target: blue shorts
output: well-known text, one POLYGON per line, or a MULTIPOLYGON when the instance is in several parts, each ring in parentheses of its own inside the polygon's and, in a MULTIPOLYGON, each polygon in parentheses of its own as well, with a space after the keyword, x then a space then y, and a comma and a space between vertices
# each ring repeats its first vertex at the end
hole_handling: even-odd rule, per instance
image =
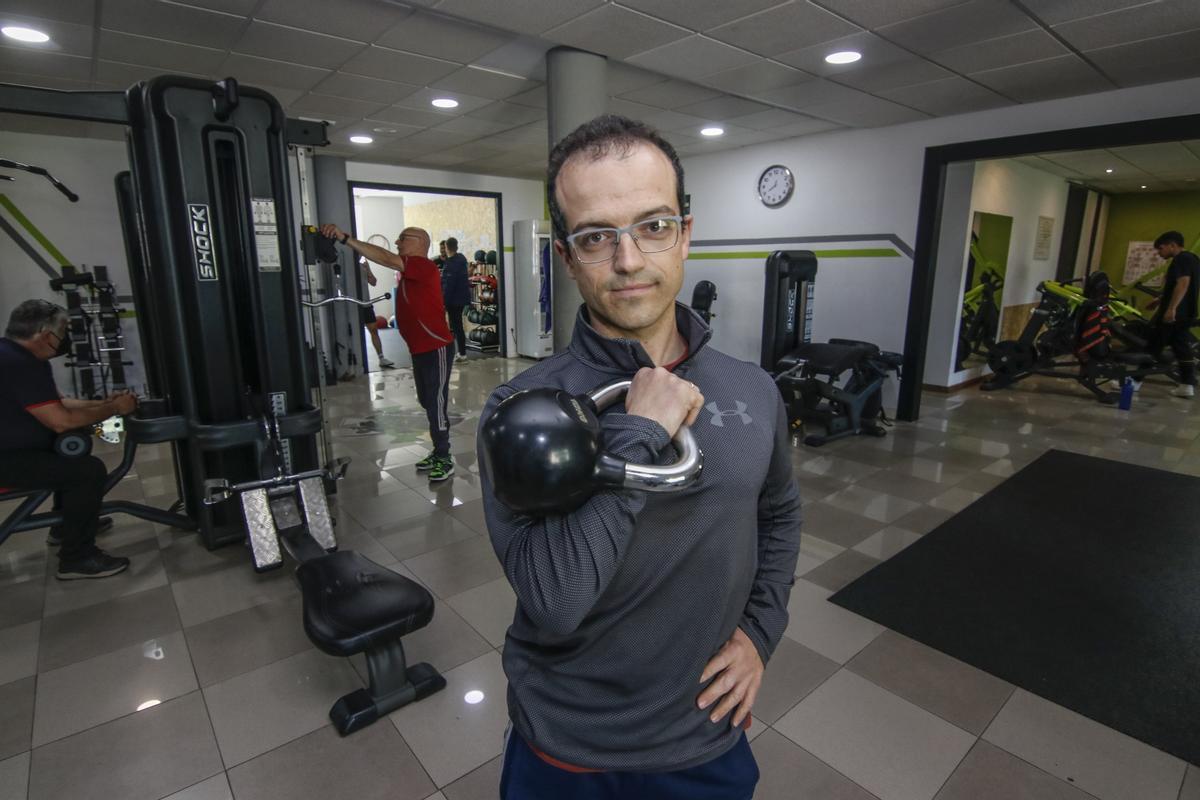
POLYGON ((759 777, 759 771, 748 741, 743 733, 736 745, 724 754, 710 761, 687 769, 664 772, 572 772, 558 768, 540 758, 514 730, 509 737, 504 758, 500 787, 501 800, 672 800, 751 800, 759 777))

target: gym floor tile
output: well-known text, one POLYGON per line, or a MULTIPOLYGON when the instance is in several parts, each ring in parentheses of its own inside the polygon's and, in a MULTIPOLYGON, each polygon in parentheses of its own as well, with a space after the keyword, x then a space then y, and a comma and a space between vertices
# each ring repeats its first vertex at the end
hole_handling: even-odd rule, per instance
POLYGON ((917 456, 904 460, 889 469, 909 476, 949 486, 965 478, 972 470, 952 466, 931 457, 917 456))
POLYGON ((301 599, 297 596, 289 596, 282 599, 264 603, 187 628, 185 634, 200 686, 206 687, 310 649, 312 645, 303 628, 301 599))
POLYGON ((223 767, 201 694, 193 693, 33 750, 29 781, 29 800, 59 800, 63 798, 119 798, 123 800, 156 800, 221 772, 223 767))
POLYGON ((441 793, 445 800, 496 800, 502 769, 502 757, 496 757, 459 779, 444 787, 441 793))
POLYGON ((221 773, 191 786, 167 797, 162 800, 234 800, 225 774, 221 773))
MULTIPOLYGON (((426 627, 406 635, 403 641, 407 660, 411 663, 429 662, 440 672, 444 672, 468 662, 492 650, 493 646, 473 628, 446 603, 439 603, 435 609, 434 618, 426 627)), ((365 656, 356 656, 351 660, 366 684, 368 678, 365 666, 365 656)))
POLYGON ((752 749, 760 771, 760 779, 754 794, 755 800, 795 800, 799 798, 819 798, 823 800, 875 800, 874 796, 805 750, 773 730, 767 730, 753 740, 752 749))
POLYGON ((0 629, 0 685, 36 674, 37 668, 40 631, 42 623, 35 621, 0 629))
POLYGON ((447 509, 449 513, 461 522, 484 536, 488 533, 482 500, 474 500, 466 502, 462 505, 447 509))
MULTIPOLYGON (((30 676, 25 678, 0 685, 0 760, 7 759, 30 749, 34 709, 36 677, 30 676)), ((0 797, 4 797, 4 793, 0 790, 0 797)))
POLYGON ((800 550, 795 571, 796 577, 800 577, 812 569, 844 551, 846 548, 826 541, 806 531, 807 526, 802 524, 802 531, 800 541, 800 550))
POLYGON ((876 639, 846 665, 846 669, 959 727, 978 736, 995 717, 1015 689, 1012 685, 935 650, 889 630, 876 639))
POLYGON ((857 481, 856 485, 868 489, 877 491, 918 503, 924 503, 947 490, 945 485, 915 477, 900 471, 888 468, 857 481))
POLYGON ((162 586, 45 618, 42 624, 38 650, 38 672, 45 672, 179 630, 181 626, 170 587, 162 586))
POLYGON ((368 533, 398 560, 411 558, 462 540, 474 538, 480 535, 444 511, 433 509, 428 514, 388 523, 372 529, 368 533))
POLYGON ((1178 800, 1200 800, 1200 767, 1193 765, 1189 765, 1187 771, 1182 789, 1178 800))
POLYGON ((788 605, 789 619, 785 635, 812 650, 840 664, 844 664, 884 631, 884 627, 844 609, 827 601, 832 592, 804 579, 797 579, 791 593, 788 605))
POLYGON ((977 739, 972 735, 852 673, 842 669, 776 723, 776 730, 882 800, 929 800, 946 780, 977 739))
POLYGON ((372 535, 356 526, 351 527, 339 525, 336 529, 335 535, 338 548, 342 550, 351 550, 381 566, 386 566, 396 562, 396 557, 389 551, 372 535))
POLYGON ((753 708, 754 727, 763 728, 772 724, 839 669, 837 663, 784 636, 780 640, 766 667, 762 683, 753 708))
POLYGON ((183 634, 177 631, 39 675, 32 741, 34 748, 120 717, 141 712, 145 707, 193 692, 198 686, 183 634))
POLYGON ((923 535, 933 530, 955 515, 953 512, 928 505, 924 505, 897 520, 893 526, 923 535))
POLYGON ((437 786, 445 786, 499 755, 507 722, 506 683, 499 653, 493 651, 444 674, 447 684, 445 689, 423 700, 392 712, 389 716, 437 786), (468 692, 482 692, 484 698, 473 703, 467 702, 468 692))
POLYGON ((250 553, 244 548, 230 548, 242 555, 244 563, 200 576, 174 581, 171 586, 182 623, 186 628, 264 603, 299 595, 289 563, 277 569, 260 574, 253 571, 250 553))
POLYGON ((830 455, 822 455, 809 458, 796 465, 797 477, 807 474, 834 478, 849 482, 859 479, 878 470, 878 467, 873 466, 830 455))
POLYGON ((846 482, 838 479, 807 473, 794 469, 794 475, 800 494, 802 503, 806 506, 811 503, 816 502, 846 487, 846 482))
POLYGON ((802 513, 802 534, 809 534, 846 548, 853 547, 884 526, 881 522, 819 501, 805 506, 802 513))
POLYGON ((227 767, 232 767, 328 724, 328 711, 337 699, 362 686, 358 675, 346 659, 332 657, 311 649, 203 689, 205 699, 223 759, 227 767))
POLYGON ((513 621, 516 607, 516 597, 506 577, 501 577, 494 580, 453 596, 446 598, 447 603, 459 614, 494 647, 499 647, 504 644, 506 632, 513 621))
POLYGON ((439 597, 444 598, 460 593, 503 576, 503 572, 489 539, 480 536, 452 543, 433 551, 408 559, 403 562, 416 575, 439 597))
POLYGON ((877 532, 852 548, 857 551, 880 561, 885 561, 920 539, 922 535, 894 526, 890 526, 877 532))
MULTIPOLYGON (((0 603, 0 631, 19 625, 37 621, 42 617, 45 600, 45 578, 43 577, 0 587, 3 599, 0 603)), ((3 659, 3 649, 0 649, 0 659, 3 659)))
POLYGON ((330 724, 229 770, 229 781, 238 800, 327 800, 331 798, 354 798, 358 800, 422 800, 436 789, 395 728, 384 718, 348 737, 341 737, 330 724))
POLYGON ((946 465, 969 473, 981 470, 1008 454, 996 456, 987 455, 940 446, 922 453, 923 457, 937 460, 946 465))
POLYGON ((1005 442, 965 435, 954 435, 946 437, 942 440, 944 448, 952 450, 981 455, 993 460, 1008 456, 1010 452, 1010 445, 1005 442))
POLYGON ((952 488, 956 489, 977 492, 985 494, 1001 484, 1007 478, 982 471, 969 475, 952 488))
POLYGON ((0 799, 5 800, 23 800, 27 799, 30 756, 30 752, 26 751, 0 762, 0 799))
POLYGON ((339 493, 338 507, 343 510, 361 526, 367 530, 394 521, 427 513, 430 504, 428 500, 393 478, 399 489, 378 497, 339 493))
POLYGON ((879 564, 880 561, 851 548, 841 553, 809 571, 805 575, 805 580, 818 585, 832 592, 838 591, 879 564))
POLYGON ((886 494, 874 489, 866 488, 858 484, 854 484, 826 498, 822 502, 866 517, 882 523, 887 524, 919 507, 920 503, 886 494))
POLYGON ((1187 766, 1183 761, 1018 688, 983 735, 983 739, 1103 800, 1177 800, 1187 766))
MULTIPOLYGON (((111 555, 130 557, 131 564, 123 573, 101 580, 84 580, 60 581, 53 577, 48 578, 45 585, 45 605, 43 613, 48 616, 65 612, 166 585, 168 580, 156 541, 148 540, 130 546, 111 549, 111 555)), ((52 571, 57 569, 57 558, 52 563, 52 571)))
POLYGON ((959 512, 981 497, 985 493, 960 488, 956 486, 929 501, 928 505, 955 513, 959 512))
POLYGON ((1011 800, 1016 797, 1025 800, 1094 800, 1092 796, 984 741, 979 740, 936 796, 934 800, 1011 800))

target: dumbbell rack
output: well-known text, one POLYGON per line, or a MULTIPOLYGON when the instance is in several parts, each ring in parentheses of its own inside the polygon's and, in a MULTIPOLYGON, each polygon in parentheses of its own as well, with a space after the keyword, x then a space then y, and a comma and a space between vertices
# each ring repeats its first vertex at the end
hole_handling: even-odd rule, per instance
POLYGON ((497 267, 497 254, 495 250, 487 252, 484 263, 476 265, 479 271, 471 277, 471 291, 472 301, 467 316, 467 321, 475 326, 467 331, 467 348, 480 352, 496 352, 499 348, 499 340, 497 330, 499 318, 499 289, 496 281, 497 267))
POLYGON ((91 272, 77 270, 73 265, 64 265, 62 277, 51 281, 51 288, 65 293, 68 316, 69 358, 66 364, 72 371, 76 396, 85 399, 102 399, 110 394, 128 388, 124 368, 133 363, 122 358, 125 348, 120 319, 121 308, 117 305, 115 287, 110 281, 106 265, 94 265, 91 272), (88 291, 86 296, 80 291, 84 287, 88 291))

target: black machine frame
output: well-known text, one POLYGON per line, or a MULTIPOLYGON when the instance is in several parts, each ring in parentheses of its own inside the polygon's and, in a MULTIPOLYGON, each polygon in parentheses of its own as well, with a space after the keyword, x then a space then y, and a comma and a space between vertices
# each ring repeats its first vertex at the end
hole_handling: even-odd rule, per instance
POLYGON ((1020 156, 1045 152, 1083 150, 1174 141, 1200 137, 1200 114, 1193 114, 1034 133, 955 143, 926 148, 918 208, 918 217, 904 346, 904 359, 897 410, 897 419, 913 421, 919 418, 924 370, 931 316, 947 168, 951 163, 1020 156))

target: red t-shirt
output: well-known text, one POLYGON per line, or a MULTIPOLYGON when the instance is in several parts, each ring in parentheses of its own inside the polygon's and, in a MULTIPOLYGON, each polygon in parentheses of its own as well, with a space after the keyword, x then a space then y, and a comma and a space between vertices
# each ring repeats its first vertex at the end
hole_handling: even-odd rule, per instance
POLYGON ((406 256, 404 272, 397 272, 397 286, 395 294, 396 326, 413 355, 434 351, 453 342, 445 312, 440 275, 434 262, 421 256, 406 256))

